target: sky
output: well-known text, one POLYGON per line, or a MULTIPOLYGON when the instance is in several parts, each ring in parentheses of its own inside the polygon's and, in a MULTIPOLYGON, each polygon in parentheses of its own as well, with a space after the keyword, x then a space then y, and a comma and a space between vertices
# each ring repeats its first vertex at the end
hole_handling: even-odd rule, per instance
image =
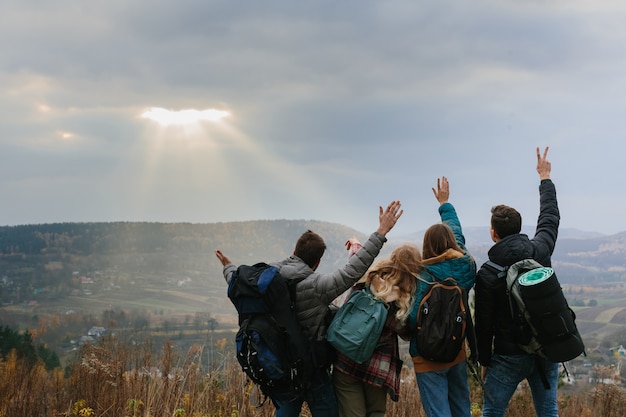
POLYGON ((367 234, 377 229, 379 207, 399 199, 405 211, 391 234, 415 233, 440 220, 432 190, 440 176, 449 178, 452 202, 464 226, 488 226, 491 206, 505 203, 520 210, 525 225, 535 225, 539 207, 535 149, 547 147, 561 212, 561 227, 610 234, 626 231, 626 116, 626 3, 618 0, 437 1, 391 0, 300 1, 284 0, 172 0, 45 1, 5 1, 0 19, 0 225, 128 221, 207 223, 273 219, 318 220, 342 224, 367 234))

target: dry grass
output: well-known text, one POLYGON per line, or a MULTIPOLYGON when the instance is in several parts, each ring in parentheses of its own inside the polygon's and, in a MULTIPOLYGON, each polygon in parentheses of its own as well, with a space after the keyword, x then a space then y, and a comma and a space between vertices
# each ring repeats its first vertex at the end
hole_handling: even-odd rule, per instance
MULTIPOLYGON (((66 376, 62 370, 46 371, 42 365, 30 367, 12 354, 0 363, 0 417, 26 416, 41 417, 219 417, 273 416, 273 406, 268 402, 259 407, 255 406, 262 400, 255 389, 249 384, 236 362, 228 359, 233 355, 224 351, 223 362, 210 372, 201 371, 202 347, 196 347, 183 355, 177 354, 169 343, 155 351, 149 342, 139 345, 122 345, 111 337, 96 345, 88 345, 83 348, 66 376)), ((623 389, 613 386, 599 385, 591 388, 590 392, 576 395, 560 395, 560 417, 626 417, 626 395, 623 389)), ((404 368, 400 402, 389 402, 388 417, 424 417, 414 376, 409 368, 404 368)), ((527 389, 521 389, 511 401, 506 417, 527 417, 532 409, 531 396, 527 389)), ((471 379, 472 414, 479 417, 482 400, 480 386, 471 379)), ((226 343, 217 340, 218 346, 225 350, 226 343)), ((310 415, 305 408, 303 415, 310 415)))

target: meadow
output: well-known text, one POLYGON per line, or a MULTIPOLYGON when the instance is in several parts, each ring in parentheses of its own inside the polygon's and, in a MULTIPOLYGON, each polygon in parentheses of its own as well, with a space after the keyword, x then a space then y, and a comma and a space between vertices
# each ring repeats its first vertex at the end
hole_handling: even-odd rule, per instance
MULTIPOLYGON (((264 417, 273 416, 273 406, 261 396, 256 387, 250 384, 232 356, 232 344, 225 338, 216 340, 217 358, 208 370, 205 361, 205 346, 195 345, 186 352, 178 352, 168 340, 161 346, 154 346, 150 340, 140 343, 122 343, 114 337, 105 337, 95 344, 85 344, 76 354, 75 360, 65 369, 46 370, 42 363, 30 364, 11 353, 0 364, 0 417, 30 416, 37 417, 243 417, 251 416, 264 417)), ((626 391, 614 385, 596 384, 579 391, 563 390, 559 395, 560 417, 626 417, 626 391)), ((409 368, 404 366, 400 401, 396 403, 389 401, 387 415, 391 417, 409 416, 414 417, 424 416, 414 376, 409 368)), ((532 405, 529 390, 522 385, 512 400, 506 416, 511 417, 527 417, 532 405)), ((482 401, 481 386, 470 377, 473 416, 480 416, 482 401)), ((305 407, 302 416, 310 415, 305 407)))
MULTIPOLYGON (((318 229, 325 225, 283 221, 205 226, 206 230, 194 225, 121 224, 103 225, 51 225, 61 229, 56 235, 37 226, 7 229, 2 238, 15 231, 30 251, 18 250, 20 241, 11 241, 0 260, 6 275, 0 281, 0 324, 31 332, 37 343, 42 343, 59 352, 62 367, 48 370, 41 363, 31 364, 10 353, 0 361, 0 417, 43 417, 98 416, 132 417, 271 416, 274 408, 261 398, 234 361, 232 333, 236 325, 235 309, 225 296, 226 286, 212 251, 218 246, 243 262, 281 257, 304 227, 318 229), (108 331, 106 337, 79 347, 74 343, 93 326, 104 326, 108 331), (268 245, 269 229, 275 229, 276 241, 285 243, 268 245), (129 229, 127 234, 108 233, 109 229, 129 229)), ((577 321, 590 355, 571 367, 583 368, 589 363, 602 365, 609 370, 614 361, 609 355, 609 348, 626 343, 626 286, 620 273, 594 272, 595 264, 583 269, 576 263, 584 279, 570 280, 563 288, 578 317, 577 321)), ((587 383, 564 387, 560 392, 560 417, 626 416, 626 393, 618 385, 587 383)), ((387 416, 424 416, 411 368, 405 367, 400 402, 389 404, 387 416)), ((325 268, 332 269, 346 261, 343 245, 332 245, 353 232, 332 226, 322 231, 330 243, 325 268)), ((523 385, 511 402, 507 416, 531 416, 532 401, 528 391, 523 385)), ((482 400, 481 386, 471 378, 472 414, 480 415, 482 400)), ((598 260, 605 269, 625 259, 621 253, 614 254, 612 263, 604 258, 598 260)), ((595 254, 589 248, 572 253, 595 254)), ((560 271, 572 263, 562 262, 560 271)), ((594 261, 597 256, 584 256, 594 261)))

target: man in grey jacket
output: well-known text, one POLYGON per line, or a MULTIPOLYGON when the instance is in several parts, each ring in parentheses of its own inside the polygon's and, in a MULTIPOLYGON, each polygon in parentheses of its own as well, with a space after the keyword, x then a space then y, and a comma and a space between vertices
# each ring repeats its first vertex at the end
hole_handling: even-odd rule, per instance
MULTIPOLYGON (((279 267, 281 275, 288 280, 300 280, 296 287, 296 308, 298 319, 313 348, 314 352, 312 360, 316 367, 305 393, 292 401, 277 401, 276 417, 296 417, 300 415, 302 405, 306 401, 313 417, 338 417, 337 405, 330 373, 331 357, 326 340, 328 306, 338 296, 348 289, 362 277, 371 265, 386 241, 386 234, 392 229, 403 212, 399 201, 392 201, 385 210, 379 206, 379 227, 348 261, 346 265, 331 273, 325 274, 316 271, 326 248, 323 238, 311 231, 306 232, 297 240, 293 255, 275 265, 279 267)), ((216 255, 224 267, 224 277, 228 283, 237 268, 221 251, 217 250, 216 255)))

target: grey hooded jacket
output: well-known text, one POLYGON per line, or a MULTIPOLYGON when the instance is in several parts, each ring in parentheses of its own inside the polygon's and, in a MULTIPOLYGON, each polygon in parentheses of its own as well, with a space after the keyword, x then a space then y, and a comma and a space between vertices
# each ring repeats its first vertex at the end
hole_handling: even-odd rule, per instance
MULTIPOLYGON (((303 279, 296 285, 296 308, 298 319, 306 336, 313 342, 323 342, 326 338, 327 325, 324 321, 327 317, 329 304, 337 297, 347 290, 361 278, 372 264, 375 258, 379 253, 387 239, 375 231, 354 255, 350 256, 346 265, 331 273, 321 273, 313 270, 298 257, 293 255, 282 261, 273 264, 279 267, 281 275, 288 280, 296 280, 303 279)), ((223 271, 225 279, 228 283, 237 268, 233 263, 225 266, 223 271)))

